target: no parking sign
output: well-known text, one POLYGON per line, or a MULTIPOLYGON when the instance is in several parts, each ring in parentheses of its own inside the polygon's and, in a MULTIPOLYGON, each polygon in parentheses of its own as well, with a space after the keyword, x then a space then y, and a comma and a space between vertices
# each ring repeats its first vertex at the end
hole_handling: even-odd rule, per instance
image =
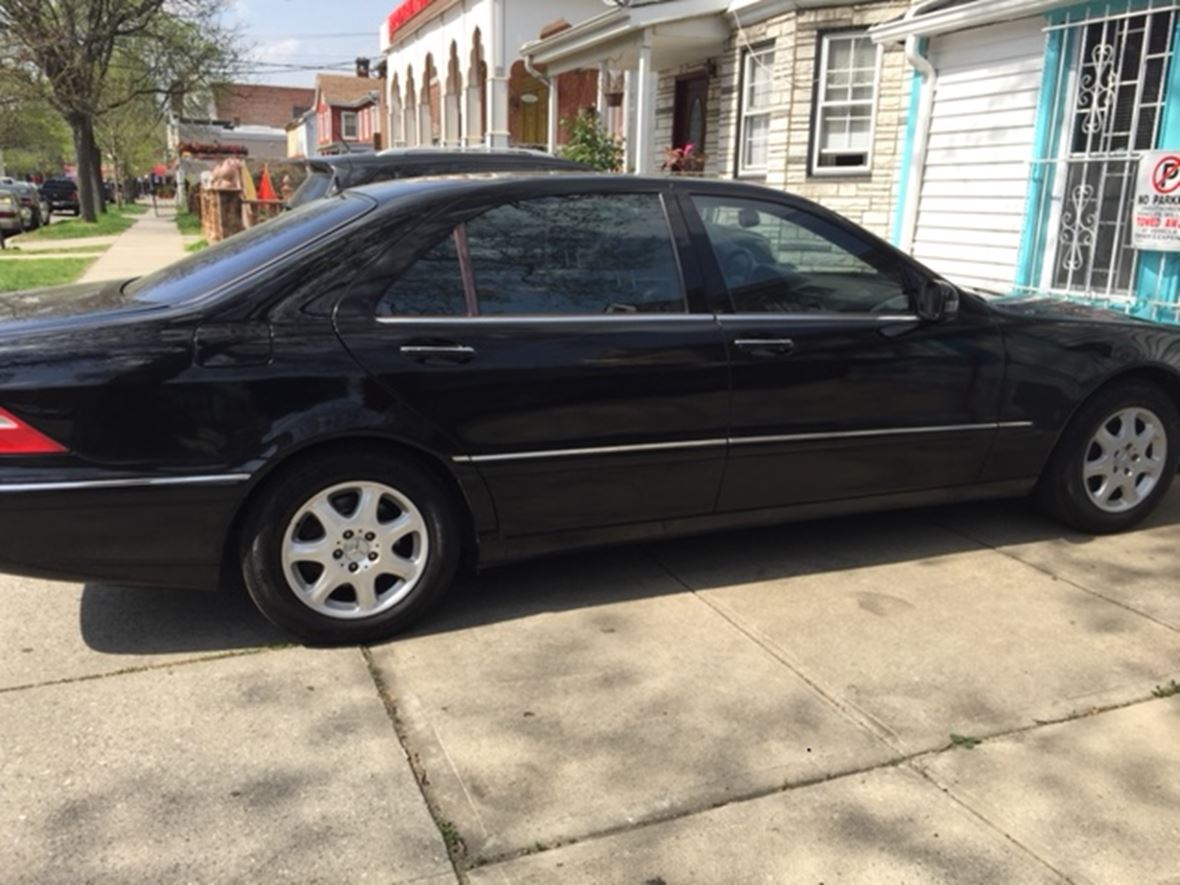
POLYGON ((1134 208, 1132 246, 1137 249, 1155 251, 1180 251, 1180 150, 1146 152, 1140 159, 1134 208))

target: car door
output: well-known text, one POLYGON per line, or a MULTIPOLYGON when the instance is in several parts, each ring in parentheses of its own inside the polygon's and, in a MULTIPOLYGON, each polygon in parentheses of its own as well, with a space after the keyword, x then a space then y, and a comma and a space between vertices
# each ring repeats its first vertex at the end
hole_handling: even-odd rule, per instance
POLYGON ((527 180, 449 210, 446 219, 418 225, 408 267, 392 275, 370 316, 338 310, 338 329, 346 344, 407 410, 436 432, 449 457, 476 465, 493 496, 502 535, 513 536, 641 522, 713 512, 723 470, 729 393, 725 348, 712 313, 704 309, 700 285, 681 271, 680 251, 689 248, 680 218, 667 212, 665 187, 607 180, 592 193, 550 180, 527 180))
POLYGON ((700 254, 715 259, 706 271, 720 308, 719 322, 729 350, 733 390, 730 452, 719 505, 721 510, 742 510, 940 488, 976 481, 997 430, 997 409, 1005 367, 1001 335, 984 311, 965 298, 958 316, 938 323, 921 321, 914 313, 914 293, 931 275, 847 221, 803 202, 698 191, 682 198, 689 226, 704 245, 700 254))

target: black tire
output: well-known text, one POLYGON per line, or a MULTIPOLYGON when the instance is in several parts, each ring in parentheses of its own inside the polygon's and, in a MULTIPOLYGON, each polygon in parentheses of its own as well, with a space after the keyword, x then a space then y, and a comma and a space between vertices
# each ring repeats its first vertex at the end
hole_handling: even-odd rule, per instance
POLYGON ((269 481, 250 506, 243 524, 240 551, 242 573, 249 595, 261 612, 273 623, 309 643, 326 644, 367 642, 389 638, 422 617, 450 588, 463 553, 463 521, 453 492, 424 465, 367 448, 339 451, 301 463, 269 481), (371 616, 348 620, 318 612, 300 599, 283 569, 283 546, 288 526, 310 498, 334 486, 355 482, 378 482, 399 491, 419 510, 425 522, 429 546, 424 567, 411 592, 391 607, 371 616))
POLYGON ((1065 430, 1040 480, 1037 491, 1038 500, 1047 511, 1074 529, 1091 534, 1106 534, 1126 530, 1139 523, 1153 512, 1170 488, 1180 460, 1180 415, 1173 400, 1159 388, 1150 382, 1137 380, 1113 384, 1101 389, 1082 405, 1065 430), (1134 407, 1148 409, 1161 419, 1167 447, 1162 472, 1153 489, 1137 505, 1118 513, 1107 512, 1092 501, 1086 486, 1084 467, 1094 436, 1107 420, 1123 409, 1134 407))

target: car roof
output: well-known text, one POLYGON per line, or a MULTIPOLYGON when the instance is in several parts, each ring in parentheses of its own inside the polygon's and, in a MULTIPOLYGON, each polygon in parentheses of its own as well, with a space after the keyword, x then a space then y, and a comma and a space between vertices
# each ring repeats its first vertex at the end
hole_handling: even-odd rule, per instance
POLYGON ((370 197, 380 204, 401 202, 404 198, 446 193, 457 198, 482 191, 513 189, 531 190, 530 183, 539 193, 548 190, 584 190, 588 193, 624 192, 630 190, 654 191, 671 189, 736 196, 788 198, 800 202, 808 202, 796 196, 764 186, 729 180, 664 176, 640 176, 631 174, 594 172, 588 173, 573 172, 555 176, 540 170, 521 172, 481 172, 408 178, 365 185, 349 190, 370 197))
POLYGON ((436 166, 447 169, 459 169, 477 171, 481 169, 501 169, 506 166, 516 168, 555 168, 590 171, 590 167, 574 161, 537 151, 518 149, 490 150, 428 149, 416 148, 412 149, 393 149, 379 153, 354 154, 308 158, 307 163, 310 168, 357 169, 372 170, 386 168, 400 170, 436 166))

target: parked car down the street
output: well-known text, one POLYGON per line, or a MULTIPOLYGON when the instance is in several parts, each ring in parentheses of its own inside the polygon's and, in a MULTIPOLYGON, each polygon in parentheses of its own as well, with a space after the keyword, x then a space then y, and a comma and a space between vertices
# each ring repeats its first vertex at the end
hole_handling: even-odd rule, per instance
POLYGON ((0 231, 6 237, 21 233, 25 230, 25 224, 22 207, 17 191, 0 184, 0 231))
POLYGON ((28 182, 19 181, 9 177, 0 178, 0 187, 10 190, 16 195, 21 211, 23 230, 30 231, 37 229, 49 221, 49 212, 37 186, 28 182))
POLYGON ((62 211, 69 212, 76 216, 80 214, 80 202, 76 182, 69 179, 51 179, 41 184, 41 191, 48 201, 52 212, 62 211))
POLYGON ((141 279, 0 296, 0 554, 5 570, 52 576, 212 589, 239 575, 267 617, 308 641, 368 641, 404 629, 445 593, 463 563, 486 566, 564 549, 836 514, 1032 493, 1068 525, 1092 533, 1126 530, 1153 511, 1171 484, 1180 454, 1180 332, 1100 311, 1036 298, 990 298, 952 285, 874 236, 809 201, 733 182, 592 175, 418 179, 365 187, 306 205, 141 279))
POLYGON ((295 208, 312 200, 337 194, 346 189, 381 182, 408 178, 479 173, 574 172, 591 173, 591 168, 581 163, 529 149, 465 150, 437 148, 395 148, 376 153, 318 157, 306 161, 307 176, 288 202, 288 208, 295 208))

